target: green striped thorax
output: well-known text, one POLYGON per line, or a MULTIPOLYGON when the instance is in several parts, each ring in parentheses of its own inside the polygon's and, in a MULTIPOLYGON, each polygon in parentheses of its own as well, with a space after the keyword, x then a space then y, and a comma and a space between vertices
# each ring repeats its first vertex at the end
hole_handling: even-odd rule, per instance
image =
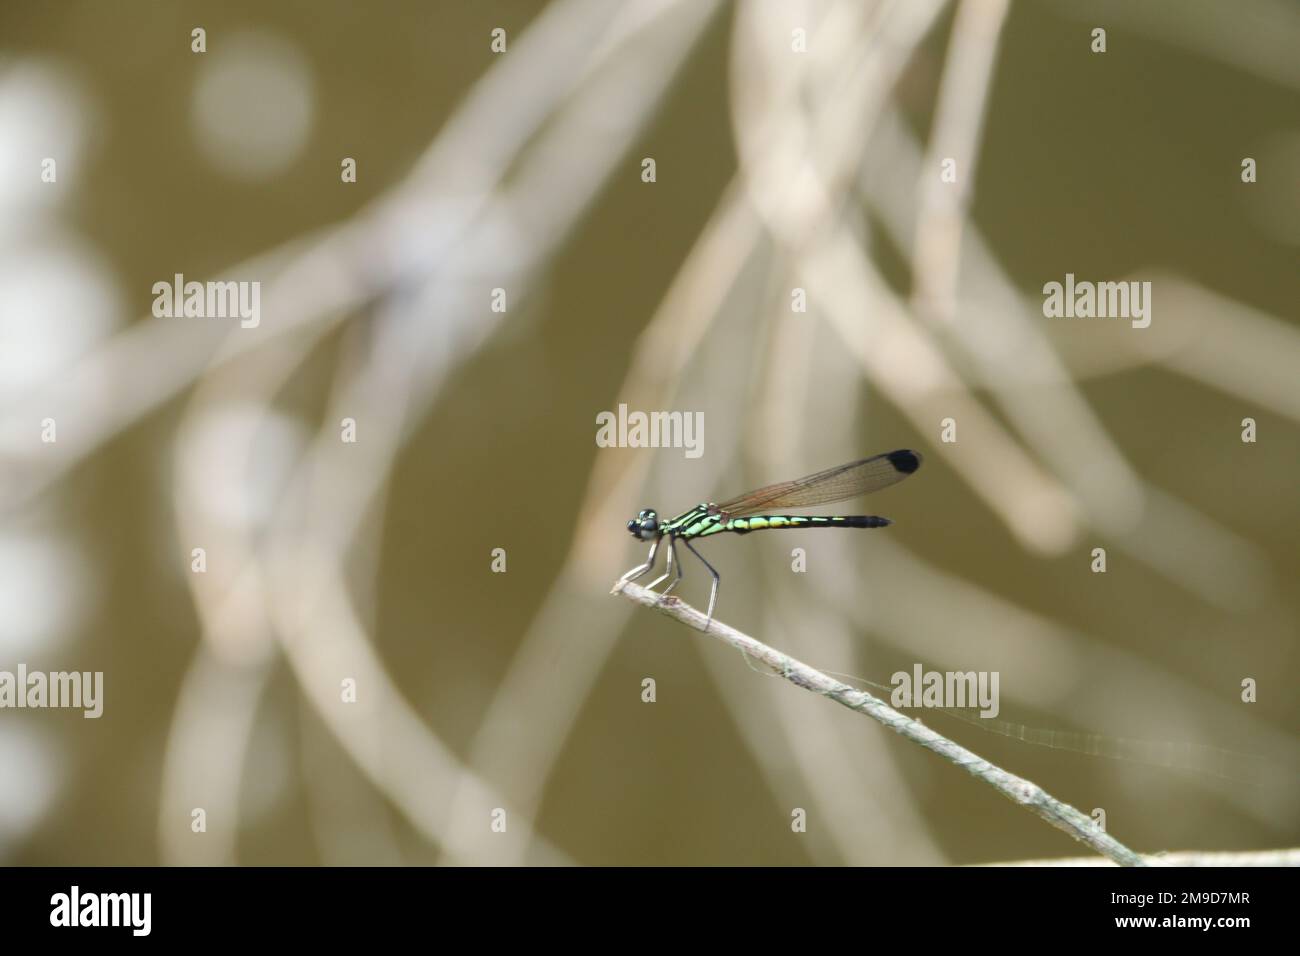
POLYGON ((653 509, 643 509, 637 517, 629 521, 627 527, 631 534, 641 540, 648 541, 666 535, 684 538, 693 538, 728 529, 729 522, 710 503, 702 503, 670 520, 662 521, 653 509))
POLYGON ((640 540, 649 541, 661 536, 669 534, 687 538, 698 536, 711 527, 722 528, 721 516, 707 503, 703 503, 668 521, 661 522, 657 513, 652 509, 644 509, 627 524, 628 531, 640 540))

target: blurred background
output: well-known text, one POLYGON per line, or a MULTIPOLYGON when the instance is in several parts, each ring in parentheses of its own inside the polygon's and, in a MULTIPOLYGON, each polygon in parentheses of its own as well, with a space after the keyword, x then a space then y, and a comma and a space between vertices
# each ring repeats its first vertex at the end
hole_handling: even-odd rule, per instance
MULTIPOLYGON (((932 712, 925 722, 1084 811, 1104 809, 1109 832, 1139 851, 1280 849, 1300 841, 1297 681, 1300 412, 1297 244, 1300 240, 1300 9, 1287 2, 704 2, 700 1, 9 3, 0 19, 0 669, 104 671, 104 713, 0 711, 0 861, 11 864, 947 864, 1080 856, 1084 849, 959 770, 851 712, 754 671, 736 651, 606 592, 646 551, 624 528, 642 506, 668 514, 889 448, 916 447, 927 463, 910 481, 848 510, 892 517, 888 531, 719 536, 701 546, 723 575, 718 618, 817 667, 886 684, 897 669, 998 670, 1002 721, 1187 746, 1150 761, 1106 759, 1023 743, 932 712), (1152 324, 1043 318, 1041 286, 1069 274, 1092 281, 1152 281, 1152 324), (596 447, 596 416, 619 407, 704 413, 704 451, 596 447), (261 281, 261 323, 152 317, 154 282, 261 281), (791 573, 793 547, 807 550, 807 573, 791 573), (356 420, 357 442, 340 442, 341 419, 356 420)), ((680 596, 703 607, 709 577, 692 558, 680 596)))

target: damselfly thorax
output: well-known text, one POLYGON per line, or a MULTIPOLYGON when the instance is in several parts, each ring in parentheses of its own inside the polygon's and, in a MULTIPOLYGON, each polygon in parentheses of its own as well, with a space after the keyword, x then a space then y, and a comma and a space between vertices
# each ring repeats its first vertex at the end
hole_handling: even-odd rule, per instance
POLYGON ((706 631, 714 610, 721 576, 691 544, 695 539, 726 532, 742 534, 760 530, 792 528, 876 528, 890 525, 890 519, 871 515, 831 516, 767 513, 778 509, 807 507, 839 501, 880 490, 899 481, 918 469, 922 459, 918 453, 903 449, 840 465, 796 480, 768 486, 718 504, 703 503, 665 522, 653 509, 644 509, 627 524, 628 531, 640 540, 653 542, 646 562, 625 574, 620 582, 635 580, 653 569, 659 545, 668 539, 667 571, 648 586, 652 589, 676 572, 674 580, 662 592, 666 596, 685 575, 675 553, 678 539, 704 564, 713 578, 706 624, 706 631))

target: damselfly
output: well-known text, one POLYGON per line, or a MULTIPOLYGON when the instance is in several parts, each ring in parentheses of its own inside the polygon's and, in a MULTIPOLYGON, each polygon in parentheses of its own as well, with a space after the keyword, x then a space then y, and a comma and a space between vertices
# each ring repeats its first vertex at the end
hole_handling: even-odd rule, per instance
POLYGON ((653 509, 644 509, 627 524, 628 531, 640 540, 653 542, 646 562, 624 574, 619 584, 639 578, 654 569, 657 552, 665 537, 668 541, 667 571, 648 586, 652 589, 676 572, 676 577, 662 593, 666 596, 684 577, 675 549, 678 539, 703 563, 713 578, 705 629, 711 623, 721 576, 693 546, 692 540, 726 532, 745 534, 755 530, 785 528, 877 528, 892 524, 889 519, 876 516, 802 516, 767 513, 775 510, 827 504, 870 493, 897 483, 918 469, 922 460, 917 452, 903 449, 847 463, 795 480, 767 486, 721 503, 703 503, 664 523, 653 509))

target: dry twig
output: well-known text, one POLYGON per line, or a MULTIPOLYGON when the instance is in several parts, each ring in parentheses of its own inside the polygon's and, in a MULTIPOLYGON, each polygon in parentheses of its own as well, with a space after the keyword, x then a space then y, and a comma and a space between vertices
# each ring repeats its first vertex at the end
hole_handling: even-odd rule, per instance
MULTIPOLYGON (((836 680, 802 662, 768 646, 714 618, 706 633, 736 648, 795 685, 827 697, 852 710, 863 713, 902 736, 930 750, 996 789, 1000 793, 1118 864, 1128 866, 1160 865, 1157 858, 1143 857, 1106 833, 1081 811, 1053 797, 1035 783, 1009 773, 866 692, 836 680)), ((706 615, 675 597, 666 597, 632 582, 616 584, 613 591, 702 630, 706 615)))

